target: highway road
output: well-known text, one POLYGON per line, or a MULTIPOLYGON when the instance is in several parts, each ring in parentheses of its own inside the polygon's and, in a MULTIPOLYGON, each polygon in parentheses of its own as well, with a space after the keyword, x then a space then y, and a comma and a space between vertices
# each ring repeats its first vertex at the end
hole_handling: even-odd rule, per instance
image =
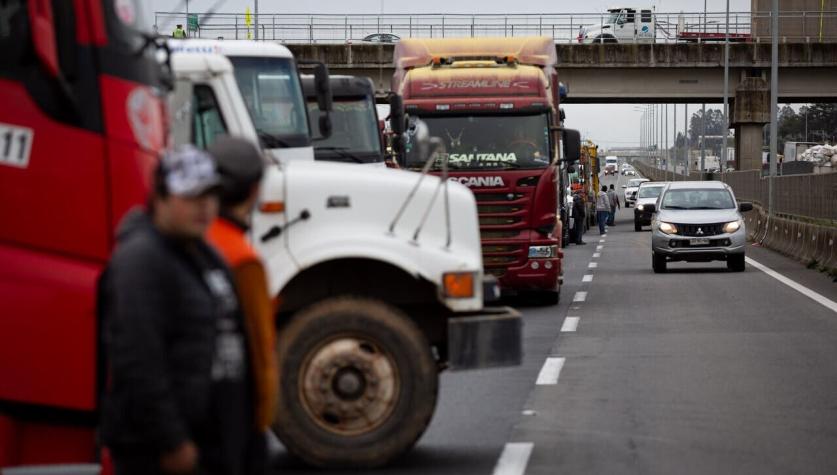
MULTIPOLYGON (((622 210, 604 238, 594 229, 586 235, 587 245, 566 248, 565 281, 560 305, 548 307, 526 306, 524 302, 509 302, 524 311, 526 356, 523 366, 505 369, 443 374, 438 409, 430 428, 413 451, 375 474, 474 474, 679 473, 837 473, 837 285, 823 275, 765 249, 749 246, 746 273, 728 273, 723 262, 703 264, 674 263, 666 275, 651 272, 650 232, 633 232, 633 209, 622 210), (799 284, 795 289, 783 277, 799 284)), ((308 473, 312 471, 282 452, 276 464, 276 473, 308 473)), ((621 185, 624 178, 608 177, 603 182, 621 185)))

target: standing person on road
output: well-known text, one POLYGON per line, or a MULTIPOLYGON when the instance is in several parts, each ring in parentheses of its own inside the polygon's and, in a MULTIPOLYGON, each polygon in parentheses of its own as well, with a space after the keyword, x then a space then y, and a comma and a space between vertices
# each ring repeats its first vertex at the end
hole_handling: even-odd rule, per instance
POLYGON ((611 210, 610 200, 607 193, 607 186, 602 186, 601 192, 597 195, 596 202, 596 216, 600 234, 605 234, 606 230, 606 226, 611 210))
POLYGON ((583 240, 583 236, 584 232, 586 215, 584 195, 580 192, 576 192, 573 197, 573 216, 575 236, 575 243, 578 245, 583 245, 587 244, 583 240))
POLYGON ((607 225, 611 226, 615 225, 615 216, 616 210, 621 208, 617 193, 613 184, 611 184, 609 189, 607 193, 610 204, 611 210, 607 225))
POLYGON ((133 210, 123 221, 117 235, 118 244, 100 284, 99 303, 106 331, 109 380, 103 401, 102 438, 112 454, 117 475, 192 474, 247 474, 253 416, 251 374, 246 355, 247 345, 232 277, 225 263, 204 240, 204 234, 217 215, 219 178, 211 156, 189 145, 166 153, 156 169, 148 210, 133 210))
POLYGON ((185 39, 187 36, 186 32, 183 28, 182 24, 177 24, 175 30, 173 30, 172 34, 172 38, 179 39, 185 39))
POLYGON ((267 276, 262 262, 248 240, 247 233, 250 227, 251 215, 259 196, 260 184, 264 168, 264 159, 259 150, 248 141, 227 136, 218 138, 207 150, 215 159, 222 183, 219 216, 209 229, 208 239, 220 252, 231 268, 243 313, 253 371, 255 418, 253 422, 254 440, 261 440, 259 458, 266 462, 266 448, 264 444, 264 437, 275 416, 278 391, 278 370, 275 353, 276 328, 274 319, 275 311, 268 289, 267 276))

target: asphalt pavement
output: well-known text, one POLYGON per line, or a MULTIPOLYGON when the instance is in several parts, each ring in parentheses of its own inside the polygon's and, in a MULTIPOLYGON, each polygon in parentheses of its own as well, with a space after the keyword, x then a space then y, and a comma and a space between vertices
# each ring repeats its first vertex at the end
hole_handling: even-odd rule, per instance
MULTIPOLYGON (((430 427, 415 449, 390 466, 373 472, 381 474, 439 474, 712 473, 837 473, 837 311, 826 304, 837 300, 837 286, 823 275, 765 249, 748 247, 748 257, 799 284, 800 291, 748 263, 746 273, 728 273, 724 263, 671 263, 667 274, 654 274, 651 268, 650 232, 633 232, 633 209, 622 209, 603 239, 594 228, 584 236, 589 245, 565 248, 565 281, 559 306, 539 307, 511 301, 524 313, 525 362, 517 368, 442 374, 438 408, 430 427), (823 298, 818 301, 805 293, 813 291, 823 298)), ((283 453, 277 462, 277 473, 308 473, 312 470, 283 453)), ((603 177, 603 184, 615 183, 618 191, 625 178, 603 177)))

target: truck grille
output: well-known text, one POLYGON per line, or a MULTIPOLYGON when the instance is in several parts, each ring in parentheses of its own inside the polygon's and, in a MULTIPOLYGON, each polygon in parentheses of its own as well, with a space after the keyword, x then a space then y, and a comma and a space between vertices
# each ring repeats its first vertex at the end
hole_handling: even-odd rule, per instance
POLYGON ((514 201, 521 198, 525 195, 521 193, 513 193, 474 193, 475 198, 477 202, 498 201, 514 201))
POLYGON ((725 223, 697 224, 675 224, 679 235, 695 237, 700 237, 713 236, 723 234, 723 228, 725 223))
POLYGON ((519 217, 505 217, 501 216, 497 217, 487 216, 479 216, 479 225, 509 225, 519 223, 522 219, 519 217))
POLYGON ((481 239, 503 239, 516 237, 521 233, 515 230, 509 231, 487 230, 481 230, 481 239))
POLYGON ((512 245, 483 245, 482 250, 483 254, 502 253, 511 253, 520 250, 520 246, 512 245))
POLYGON ((505 267, 496 267, 494 268, 486 268, 484 271, 486 274, 491 275, 497 278, 504 276, 507 270, 505 267))
POLYGON ((485 213, 514 213, 522 210, 525 208, 521 205, 478 205, 478 211, 480 214, 485 213))
POLYGON ((515 256, 484 256, 483 261, 484 265, 510 264, 515 262, 519 259, 515 256))

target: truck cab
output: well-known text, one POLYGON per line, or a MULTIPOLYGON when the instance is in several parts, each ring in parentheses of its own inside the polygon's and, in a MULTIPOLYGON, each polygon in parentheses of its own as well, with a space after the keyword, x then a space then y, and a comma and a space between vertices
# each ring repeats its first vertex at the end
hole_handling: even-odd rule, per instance
POLYGON ((595 43, 654 43, 656 39, 656 27, 654 6, 635 6, 625 7, 621 6, 609 8, 606 16, 602 16, 601 23, 581 26, 577 39, 578 43, 590 44, 595 43))
MULTIPOLYGON (((487 308, 483 302, 493 294, 497 284, 483 278, 476 205, 473 195, 462 185, 411 172, 324 161, 276 161, 272 156, 264 178, 259 204, 253 215, 251 239, 267 265, 271 293, 281 303, 277 312, 280 394, 279 415, 273 430, 290 451, 312 465, 328 467, 370 467, 383 465, 410 448, 426 429, 435 408, 439 372, 446 368, 467 369, 520 364, 521 355, 521 316, 511 308, 487 308), (446 200, 434 198, 445 192, 446 200)), ((219 134, 238 136, 258 143, 258 136, 238 87, 232 63, 216 54, 174 54, 172 60, 176 85, 170 101, 173 142, 206 146, 219 134)), ((426 149, 428 138, 425 132, 418 142, 426 149)))
MULTIPOLYGON (((329 78, 333 101, 333 106, 330 112, 331 130, 328 138, 316 133, 313 139, 315 160, 355 163, 376 167, 385 167, 385 155, 375 100, 375 88, 370 78, 339 75, 331 75, 329 78)), ((318 124, 321 113, 318 105, 314 76, 302 75, 303 91, 305 95, 312 129, 318 124)))

